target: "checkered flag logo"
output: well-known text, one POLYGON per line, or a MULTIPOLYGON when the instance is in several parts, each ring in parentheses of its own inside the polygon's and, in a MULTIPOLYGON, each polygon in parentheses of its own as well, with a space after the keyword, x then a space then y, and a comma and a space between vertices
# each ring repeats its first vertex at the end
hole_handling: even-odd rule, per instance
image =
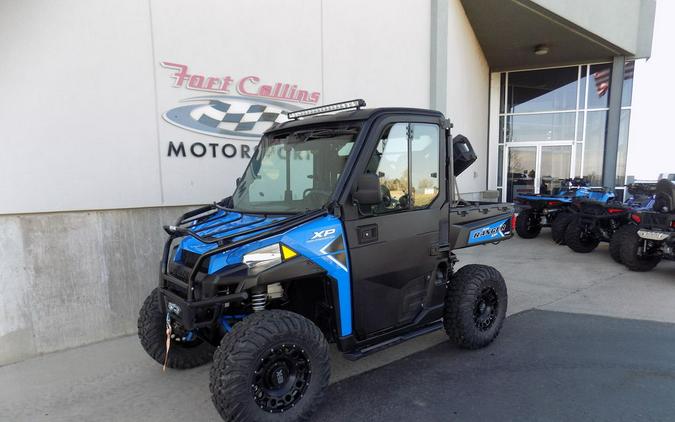
POLYGON ((212 128, 216 131, 241 132, 250 132, 260 134, 271 127, 275 122, 279 122, 285 119, 287 112, 269 105, 251 104, 236 102, 228 102, 217 100, 210 100, 208 105, 201 106, 194 109, 190 112, 190 117, 195 120, 204 125, 212 128))

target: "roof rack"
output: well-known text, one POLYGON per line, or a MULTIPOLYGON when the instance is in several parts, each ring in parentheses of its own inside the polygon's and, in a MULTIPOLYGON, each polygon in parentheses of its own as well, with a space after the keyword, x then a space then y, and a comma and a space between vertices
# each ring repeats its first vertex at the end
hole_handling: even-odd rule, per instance
POLYGON ((316 107, 301 110, 287 113, 289 119, 297 120, 298 118, 327 113, 336 111, 352 109, 359 109, 366 106, 366 102, 362 99, 356 99, 354 100, 337 103, 316 107))

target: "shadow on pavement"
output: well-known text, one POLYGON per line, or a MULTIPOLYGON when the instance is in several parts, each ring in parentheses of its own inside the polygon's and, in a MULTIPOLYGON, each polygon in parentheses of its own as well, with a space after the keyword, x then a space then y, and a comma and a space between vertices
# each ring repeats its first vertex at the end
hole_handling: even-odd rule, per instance
POLYGON ((590 420, 598 421, 675 420, 675 324, 533 310, 523 312, 507 319, 500 337, 488 348, 476 351, 461 350, 446 342, 393 363, 334 384, 328 390, 326 400, 314 420, 321 421, 429 421, 538 420, 557 421, 590 420))

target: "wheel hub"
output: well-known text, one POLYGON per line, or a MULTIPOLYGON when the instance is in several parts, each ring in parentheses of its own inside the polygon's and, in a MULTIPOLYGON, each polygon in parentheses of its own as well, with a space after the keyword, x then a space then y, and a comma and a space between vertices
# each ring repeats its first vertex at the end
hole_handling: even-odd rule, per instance
POLYGON ((492 325, 496 319, 498 306, 498 298, 494 289, 492 287, 483 289, 476 299, 474 310, 474 322, 479 330, 484 331, 488 330, 492 325))
POLYGON ((283 344, 266 351, 260 359, 259 364, 253 375, 252 391, 255 402, 262 410, 273 413, 282 412, 291 408, 301 399, 308 387, 311 375, 311 367, 309 358, 306 352, 298 346, 293 344, 283 344))

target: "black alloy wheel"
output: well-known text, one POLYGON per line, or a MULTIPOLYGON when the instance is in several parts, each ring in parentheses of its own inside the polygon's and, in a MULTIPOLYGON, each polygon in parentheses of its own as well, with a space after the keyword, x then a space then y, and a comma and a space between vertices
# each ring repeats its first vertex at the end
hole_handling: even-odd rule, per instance
POLYGON ((265 352, 253 376, 252 391, 255 401, 263 411, 275 413, 286 411, 294 406, 304 396, 311 379, 311 362, 306 352, 295 344, 282 344, 265 352))

